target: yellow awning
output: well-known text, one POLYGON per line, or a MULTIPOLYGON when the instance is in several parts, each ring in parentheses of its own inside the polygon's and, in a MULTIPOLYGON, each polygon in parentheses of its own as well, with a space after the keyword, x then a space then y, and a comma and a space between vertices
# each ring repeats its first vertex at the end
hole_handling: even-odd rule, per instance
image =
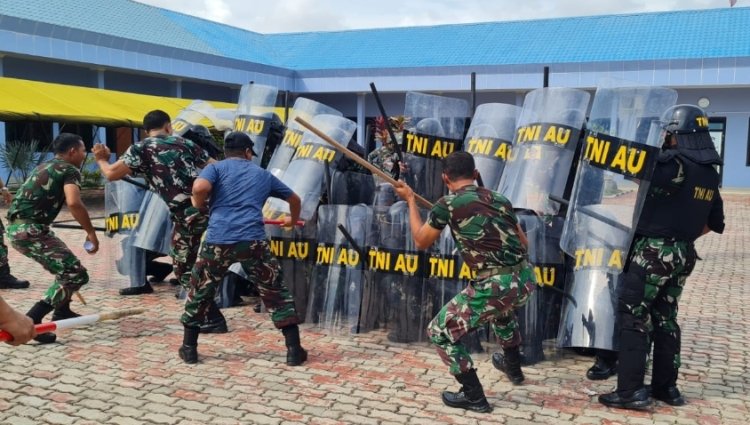
MULTIPOLYGON (((86 123, 109 126, 141 127, 144 114, 151 110, 160 109, 166 112, 173 118, 193 100, 137 94, 132 93, 8 78, 0 78, 0 120, 46 120, 69 123, 86 123)), ((219 109, 236 108, 236 104, 210 101, 211 106, 219 109)))

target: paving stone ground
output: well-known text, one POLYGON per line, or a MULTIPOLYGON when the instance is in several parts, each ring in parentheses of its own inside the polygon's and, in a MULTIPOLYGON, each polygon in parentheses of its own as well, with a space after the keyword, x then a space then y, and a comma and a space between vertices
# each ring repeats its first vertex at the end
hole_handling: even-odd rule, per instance
MULTIPOLYGON (((74 309, 84 314, 127 307, 146 307, 145 315, 62 332, 57 343, 46 346, 31 344, 16 348, 0 343, 0 423, 5 424, 373 424, 525 424, 529 423, 620 424, 750 424, 750 271, 750 192, 724 193, 728 226, 724 235, 709 234, 697 242, 701 260, 689 280, 680 305, 683 363, 679 384, 689 404, 678 409, 658 402, 650 410, 639 412, 609 409, 596 402, 596 395, 611 390, 615 379, 602 382, 587 381, 584 376, 592 359, 567 352, 525 369, 526 385, 513 387, 491 366, 490 355, 495 346, 474 357, 494 413, 480 414, 447 408, 439 400, 440 391, 458 388, 432 349, 426 344, 399 344, 388 341, 384 332, 375 331, 353 337, 327 335, 307 325, 303 325, 303 341, 311 356, 303 367, 286 367, 283 338, 264 313, 253 313, 250 306, 225 310, 231 333, 200 337, 201 364, 185 365, 175 355, 183 334, 178 319, 182 307, 168 284, 156 285, 154 294, 135 297, 121 297, 108 278, 112 274, 111 254, 86 255, 81 248, 84 236, 80 231, 64 229, 56 231, 80 257, 93 276, 91 283, 81 291, 89 305, 74 304, 74 309)), ((11 249, 10 260, 13 272, 33 282, 28 290, 2 290, 2 297, 24 312, 39 298, 52 280, 41 267, 11 249)), ((92 214, 101 216, 100 205, 92 214)))

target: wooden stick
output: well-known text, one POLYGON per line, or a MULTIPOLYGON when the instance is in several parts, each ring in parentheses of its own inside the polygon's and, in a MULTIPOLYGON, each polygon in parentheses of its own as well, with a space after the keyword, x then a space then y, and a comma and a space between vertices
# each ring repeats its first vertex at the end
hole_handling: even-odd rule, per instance
MULTIPOLYGON (((363 159, 355 153, 343 146, 321 131, 306 121, 302 118, 298 116, 295 119, 299 124, 305 127, 310 131, 334 147, 347 157, 367 169, 387 182, 394 186, 398 186, 400 183, 392 178, 392 177, 363 159)), ((432 208, 433 204, 421 196, 415 193, 414 195, 417 202, 428 208, 432 208)))
POLYGON ((76 291, 75 294, 79 300, 83 305, 87 305, 86 301, 85 300, 82 296, 79 291, 76 291))
MULTIPOLYGON (((145 308, 131 308, 122 310, 82 316, 56 321, 43 323, 35 325, 35 329, 38 334, 48 332, 53 332, 59 330, 83 326, 106 320, 114 320, 125 317, 140 314, 144 312, 145 308)), ((0 342, 5 341, 12 341, 12 336, 7 332, 0 329, 0 342)))

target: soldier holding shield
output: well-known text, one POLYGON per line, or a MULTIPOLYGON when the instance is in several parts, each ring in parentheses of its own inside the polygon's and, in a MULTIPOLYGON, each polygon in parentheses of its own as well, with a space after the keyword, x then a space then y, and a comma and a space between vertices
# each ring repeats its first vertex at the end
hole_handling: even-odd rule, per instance
POLYGON ((651 190, 644 204, 629 260, 622 277, 618 303, 620 342, 617 389, 613 392, 599 396, 599 401, 606 406, 624 408, 642 408, 652 404, 649 396, 674 406, 684 405, 685 401, 676 385, 680 360, 680 328, 676 320, 678 302, 687 278, 693 270, 698 257, 693 242, 699 237, 711 231, 722 233, 724 228, 723 203, 718 190, 720 179, 714 166, 723 164, 708 132, 708 118, 701 108, 691 105, 678 105, 665 110, 661 120, 665 134, 664 144, 655 169, 651 190), (646 359, 653 343, 653 369, 650 389, 644 385, 646 359))
POLYGON ((443 160, 442 179, 451 193, 439 199, 430 212, 427 222, 423 224, 412 189, 401 181, 395 191, 408 203, 412 235, 418 249, 427 249, 438 238, 445 226, 449 226, 465 261, 477 274, 477 279, 445 305, 428 326, 429 339, 436 345, 439 355, 462 386, 459 392, 444 391, 441 396, 447 406, 489 413, 492 409, 485 396, 468 351, 459 342, 460 338, 487 322, 493 321, 493 330, 500 340, 507 358, 515 357, 518 361, 506 374, 513 379, 521 373, 519 356, 520 334, 516 323, 514 310, 525 303, 536 284, 534 272, 527 262, 527 240, 509 201, 500 194, 475 185, 476 173, 473 157, 468 152, 458 151, 450 154, 443 160))

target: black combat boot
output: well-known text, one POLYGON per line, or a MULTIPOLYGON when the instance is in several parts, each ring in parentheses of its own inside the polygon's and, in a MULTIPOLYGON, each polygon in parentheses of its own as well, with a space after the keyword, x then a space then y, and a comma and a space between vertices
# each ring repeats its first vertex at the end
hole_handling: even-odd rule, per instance
POLYGON ((646 365, 646 360, 649 349, 648 336, 644 333, 632 328, 623 328, 620 332, 620 344, 621 350, 618 356, 618 376, 617 389, 612 392, 598 397, 599 402, 610 407, 630 409, 642 409, 650 406, 652 402, 648 392, 644 385, 644 380, 646 365))
POLYGON ((653 356, 652 378, 651 385, 646 387, 654 398, 673 406, 681 406, 685 404, 685 401, 676 385, 678 375, 679 355, 681 339, 681 332, 679 328, 670 332, 665 332, 658 329, 654 331, 653 356))
POLYGON ((597 350, 594 365, 588 369, 586 375, 589 380, 603 380, 609 378, 617 373, 617 353, 609 350, 597 350))
POLYGON ((70 300, 67 303, 59 305, 55 308, 51 320, 55 321, 67 319, 78 317, 81 315, 74 312, 70 309, 70 300))
POLYGON ((194 364, 198 362, 197 344, 200 328, 196 327, 192 327, 184 326, 184 332, 183 343, 178 352, 180 358, 187 364, 194 364))
POLYGON ((686 402, 676 385, 667 387, 657 388, 655 391, 652 386, 653 385, 648 385, 645 387, 649 395, 650 395, 655 399, 659 400, 672 406, 683 406, 686 402))
POLYGON ((125 296, 129 296, 145 294, 149 294, 154 292, 153 288, 147 280, 143 285, 119 289, 119 294, 125 296))
POLYGON ((482 413, 490 413, 493 409, 487 400, 475 369, 471 369, 454 377, 462 386, 458 392, 444 391, 442 394, 442 399, 445 405, 456 408, 461 408, 482 413))
MULTIPOLYGON (((39 324, 45 316, 53 310, 53 306, 44 301, 39 301, 25 314, 31 318, 34 324, 39 324)), ((39 334, 33 339, 41 344, 48 344, 56 341, 56 334, 54 333, 49 332, 45 333, 39 334)))
POLYGON ((211 333, 222 334, 228 332, 227 322, 216 303, 212 300, 210 303, 206 316, 206 320, 200 327, 200 333, 211 333))
POLYGON ((651 405, 651 401, 648 390, 644 387, 635 391, 623 392, 614 391, 610 393, 601 395, 597 398, 599 402, 609 407, 628 409, 642 409, 651 405))
POLYGON ((301 346, 298 325, 292 325, 282 328, 282 332, 285 338, 285 342, 287 349, 287 353, 286 364, 290 366, 295 366, 300 365, 306 361, 308 356, 306 350, 301 346))
POLYGON ((522 383, 525 379, 521 367, 521 361, 519 347, 515 347, 503 349, 503 355, 498 352, 493 354, 492 359, 493 366, 497 369, 505 373, 509 380, 515 385, 522 383))
POLYGON ((16 278, 10 272, 9 266, 10 265, 6 264, 0 267, 0 289, 24 289, 29 287, 30 285, 29 281, 16 278))

